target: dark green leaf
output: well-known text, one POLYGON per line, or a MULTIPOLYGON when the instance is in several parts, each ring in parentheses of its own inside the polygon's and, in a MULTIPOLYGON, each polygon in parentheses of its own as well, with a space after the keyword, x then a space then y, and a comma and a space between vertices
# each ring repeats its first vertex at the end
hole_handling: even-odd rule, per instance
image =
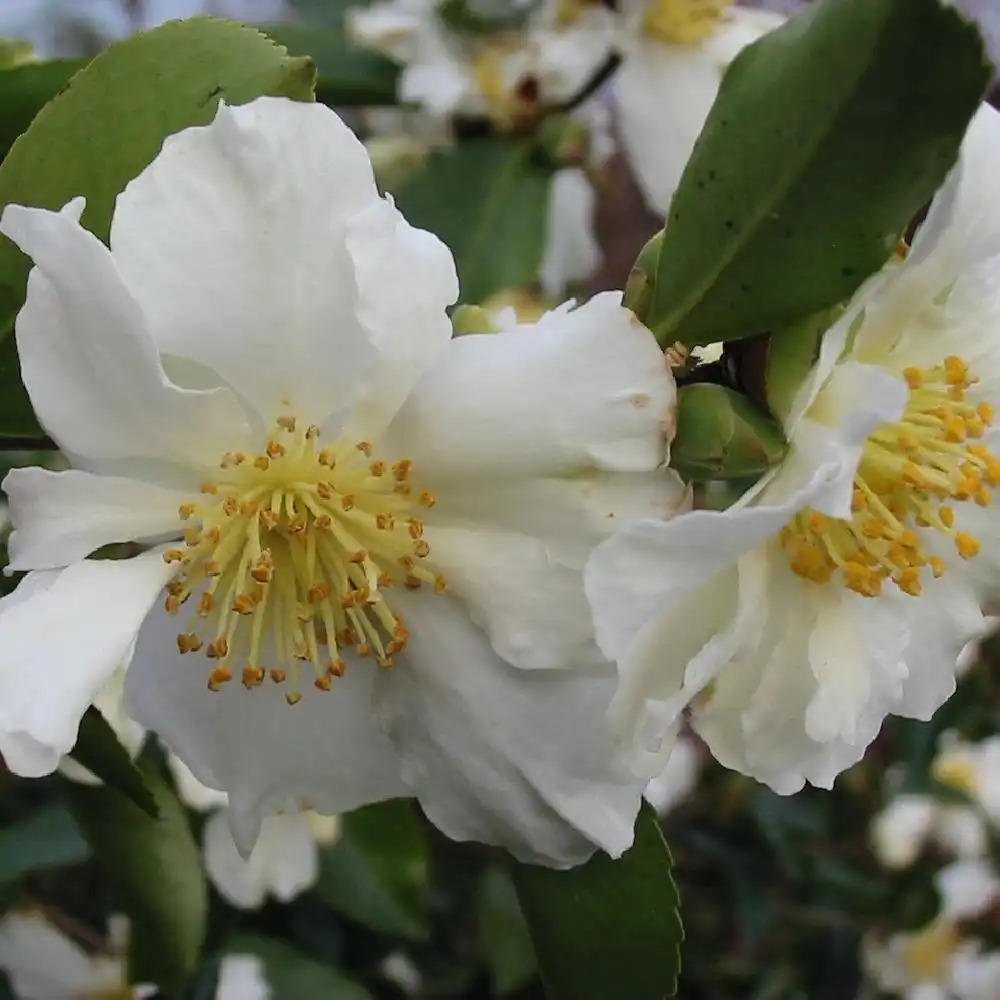
POLYGON ((120 741, 112 728, 100 712, 91 705, 81 721, 77 742, 70 756, 109 786, 130 799, 134 804, 154 818, 157 816, 157 806, 153 795, 147 786, 142 773, 120 741))
MULTIPOLYGON (((267 93, 311 101, 316 69, 309 59, 287 57, 285 50, 257 31, 228 22, 203 17, 172 23, 114 44, 74 76, 67 87, 37 115, 0 165, 0 208, 15 203, 58 209, 75 196, 84 195, 88 201, 82 223, 102 239, 107 239, 115 199, 120 190, 153 159, 167 136, 188 126, 210 122, 220 98, 237 105, 267 93)), ((30 262, 7 240, 0 241, 0 338, 8 336, 23 299, 30 262)), ((0 433, 17 433, 24 429, 25 402, 23 393, 5 391, 0 400, 0 433)), ((5 390, 10 390, 15 366, 13 341, 9 338, 0 348, 0 368, 5 390)))
POLYGON ((252 954, 260 957, 265 966, 265 976, 272 991, 270 1000, 372 1000, 371 994, 361 985, 333 967, 309 957, 281 942, 254 936, 237 938, 229 947, 230 954, 252 954))
POLYGON ((10 883, 35 870, 77 864, 89 858, 89 848, 72 816, 62 805, 49 804, 26 818, 0 831, 0 883, 10 883))
POLYGON ((732 64, 673 200, 644 321, 664 340, 694 345, 747 336, 797 322, 849 297, 867 277, 885 263, 912 218, 932 196, 955 161, 962 136, 992 76, 975 26, 937 0, 818 0, 779 29, 743 51, 732 64))
POLYGON ((480 952, 491 972, 494 994, 503 996, 526 985, 537 973, 537 965, 529 931, 519 904, 516 891, 509 875, 500 868, 488 868, 480 883, 477 904, 477 926, 480 952))
POLYGON ((174 794, 158 763, 146 755, 139 759, 143 777, 156 803, 160 819, 152 818, 111 787, 73 786, 70 790, 74 814, 133 926, 130 964, 133 981, 155 982, 168 1000, 181 998, 186 983, 197 963, 206 928, 207 892, 200 851, 189 825, 187 813, 174 794))
POLYGON ((781 429, 769 416, 757 409, 747 397, 727 387, 710 383, 695 383, 680 388, 678 395, 677 434, 672 444, 670 464, 688 482, 699 482, 711 480, 757 478, 781 459, 787 447, 781 429))
POLYGON ((565 872, 515 863, 513 873, 522 908, 529 926, 549 1000, 608 1000, 614 996, 636 1000, 663 1000, 675 993, 680 964, 680 946, 683 936, 671 857, 652 809, 644 803, 637 822, 634 846, 616 862, 598 854, 583 866, 565 872))
POLYGON ((329 106, 392 105, 396 103, 397 85, 400 69, 395 63, 385 57, 352 44, 341 27, 314 27, 291 24, 269 26, 264 29, 269 36, 286 47, 292 55, 310 56, 315 60, 318 71, 316 86, 316 98, 329 106))
POLYGON ((428 935, 425 896, 428 871, 428 847, 423 826, 409 800, 394 800, 365 807, 345 816, 341 840, 323 855, 317 891, 330 906, 356 922, 385 934, 416 940, 425 939, 428 935))
POLYGON ((461 285, 461 302, 478 304, 496 291, 535 282, 543 251, 551 172, 537 161, 530 142, 500 137, 465 141, 452 149, 433 152, 396 193, 397 203, 410 222, 437 234, 454 252, 461 285))
POLYGON ((76 72, 87 64, 87 60, 80 59, 72 60, 66 59, 23 64, 0 72, 0 160, 5 155, 14 142, 27 128, 44 105, 58 94, 76 72))

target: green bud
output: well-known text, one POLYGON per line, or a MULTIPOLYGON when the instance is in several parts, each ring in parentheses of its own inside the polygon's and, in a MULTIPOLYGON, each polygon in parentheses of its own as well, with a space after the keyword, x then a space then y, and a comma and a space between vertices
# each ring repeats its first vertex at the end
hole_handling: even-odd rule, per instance
POLYGON ((747 397, 726 387, 711 383, 696 383, 681 387, 678 394, 677 435, 672 445, 670 465, 688 482, 704 482, 710 480, 756 479, 781 460, 788 447, 780 428, 775 421, 755 407, 747 397))
POLYGON ((817 360, 823 336, 842 310, 838 308, 817 314, 791 326, 772 332, 768 338, 766 358, 764 369, 764 392, 768 406, 777 418, 782 421, 787 419, 798 392, 817 360))
POLYGON ((590 142, 590 132, 585 123, 565 115, 550 115, 541 122, 535 137, 541 151, 555 168, 583 164, 586 160, 590 142))
MULTIPOLYGON (((624 305, 633 311, 638 319, 645 323, 652 295, 653 281, 657 268, 663 240, 662 230, 644 246, 637 257, 626 283, 624 294, 624 305)), ((660 343, 665 348, 671 344, 660 343)))
POLYGON ((493 323, 487 310, 480 306, 474 305, 459 305, 452 314, 453 336, 457 337, 469 334, 490 333, 495 333, 499 330, 493 323))

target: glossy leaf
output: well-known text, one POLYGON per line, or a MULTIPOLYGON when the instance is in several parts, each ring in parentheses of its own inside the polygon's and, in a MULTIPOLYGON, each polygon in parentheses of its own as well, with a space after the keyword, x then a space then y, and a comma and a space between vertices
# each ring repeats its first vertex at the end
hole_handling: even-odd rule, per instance
MULTIPOLYGON (((211 121, 220 98, 237 105, 267 93, 311 101, 316 70, 310 59, 288 57, 285 50, 257 31, 228 22, 203 17, 173 22, 114 44, 73 77, 69 85, 37 115, 0 165, 0 210, 9 202, 59 209, 74 196, 83 195, 88 200, 82 223, 106 240, 117 193, 153 159, 167 136, 186 127, 211 121)), ((8 335, 23 300, 30 263, 8 240, 0 240, 0 339, 8 335)), ((11 378, 16 364, 12 339, 0 346, 0 371, 5 379, 0 403, 0 434, 23 433, 27 406, 23 391, 11 378)))
POLYGON ((607 1000, 613 996, 637 1000, 662 1000, 675 994, 680 964, 680 945, 683 938, 678 896, 672 873, 671 856, 652 809, 644 803, 638 819, 634 846, 615 862, 600 853, 578 868, 562 871, 520 864, 514 865, 513 874, 521 905, 528 923, 549 1000, 607 1000))
POLYGON ((425 896, 428 871, 428 848, 424 828, 409 800, 394 800, 365 807, 345 816, 341 838, 322 858, 317 892, 334 909, 360 924, 388 935, 417 940, 425 939, 428 935, 425 896))
POLYGON ((62 59, 42 62, 30 62, 0 71, 0 160, 4 157, 17 138, 25 131, 39 111, 65 87, 76 72, 88 63, 86 59, 62 59))
POLYGON ((495 995, 502 997, 524 986, 537 975, 537 964, 529 931, 517 897, 516 890, 508 873, 499 868, 489 868, 484 874, 479 886, 477 901, 477 927, 480 952, 490 970, 495 995))
POLYGON ((963 134, 992 77, 976 27, 938 0, 819 0, 743 52, 732 63, 671 205, 644 320, 665 341, 697 345, 756 334, 800 321, 849 297, 867 277, 885 263, 912 218, 932 196, 954 163, 963 134))
POLYGON ((208 896, 199 847, 191 831, 186 811, 166 780, 158 763, 146 755, 139 759, 143 777, 155 801, 160 818, 154 819, 112 788, 75 785, 70 788, 74 814, 132 924, 131 973, 134 981, 157 983, 167 1000, 178 1000, 197 964, 206 930, 208 896))
POLYGON ((535 282, 544 247, 551 169, 543 166, 530 142, 499 137, 464 141, 451 149, 433 152, 395 194, 399 208, 413 224, 435 233, 451 248, 455 256, 460 281, 462 302, 478 304, 496 291, 535 282))

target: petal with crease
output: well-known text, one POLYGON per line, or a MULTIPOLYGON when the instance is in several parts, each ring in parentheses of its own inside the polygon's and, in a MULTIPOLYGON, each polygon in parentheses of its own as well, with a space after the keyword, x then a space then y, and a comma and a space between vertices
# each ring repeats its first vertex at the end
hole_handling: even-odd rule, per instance
POLYGON ((1 485, 9 497, 11 518, 15 528, 9 539, 10 568, 16 570, 57 568, 81 560, 102 546, 114 542, 151 540, 163 535, 180 533, 179 506, 192 498, 190 493, 168 489, 143 481, 111 476, 101 476, 77 470, 55 472, 36 467, 11 470, 1 485))
POLYGON ((0 229, 36 263, 29 277, 26 302, 18 316, 15 329, 22 377, 41 424, 64 449, 85 459, 152 458, 188 466, 213 465, 224 450, 244 446, 247 429, 242 410, 229 392, 219 388, 195 391, 179 388, 168 380, 146 326, 147 321, 126 286, 107 248, 78 224, 84 201, 78 198, 59 213, 16 205, 7 206, 0 220, 0 229))
POLYGON ((625 772, 612 746, 602 718, 615 685, 610 671, 518 671, 499 658, 456 603, 442 596, 406 594, 397 602, 413 627, 404 663, 379 677, 378 700, 382 720, 400 754, 404 776, 430 819, 451 838, 503 846, 522 861, 564 868, 583 862, 599 847, 616 857, 629 847, 644 782, 625 772))
POLYGON ((216 372, 254 407, 267 425, 290 409, 306 421, 322 424, 327 415, 351 403, 359 380, 375 355, 354 314, 357 293, 345 236, 348 218, 378 198, 369 158, 361 143, 333 111, 320 104, 307 104, 276 98, 262 98, 239 108, 221 103, 213 123, 168 137, 160 154, 118 197, 111 233, 112 255, 141 307, 160 352, 197 361, 216 372))

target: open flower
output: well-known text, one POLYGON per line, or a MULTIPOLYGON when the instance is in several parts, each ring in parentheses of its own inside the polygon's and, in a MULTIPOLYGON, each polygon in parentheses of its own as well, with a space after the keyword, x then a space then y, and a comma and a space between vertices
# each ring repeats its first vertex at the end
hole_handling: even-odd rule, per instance
POLYGON ((1000 952, 987 952, 982 942, 963 933, 961 923, 980 917, 1000 900, 1000 881, 986 861, 961 861, 939 871, 934 880, 942 901, 940 911, 933 921, 919 931, 895 934, 883 941, 870 936, 863 944, 863 959, 868 978, 880 991, 909 1000, 993 1000, 1000 992, 1000 952))
POLYGON ((784 18, 771 12, 734 6, 733 0, 628 0, 619 44, 625 60, 616 77, 621 139, 650 210, 664 215, 717 94, 725 70, 742 49, 782 23, 784 18))
POLYGON ((9 205, 0 228, 36 261, 16 330, 22 374, 41 422, 76 466, 60 474, 29 467, 9 474, 12 568, 34 570, 0 606, 0 748, 13 771, 46 774, 73 745, 82 713, 119 664, 130 660, 125 693, 135 721, 159 733, 204 784, 227 791, 236 840, 249 851, 265 815, 311 806, 331 815, 389 797, 415 795, 432 821, 451 837, 504 845, 523 858, 564 865, 581 861, 598 846, 616 854, 628 847, 641 788, 617 760, 601 723, 615 677, 595 646, 581 575, 588 552, 622 520, 670 511, 684 493, 663 467, 675 388, 651 334, 610 293, 503 333, 453 339, 445 308, 458 294, 451 254, 433 235, 412 228, 377 192, 365 150, 335 114, 324 107, 264 97, 240 109, 221 106, 213 124, 169 137, 157 159, 117 198, 109 249, 79 226, 80 199, 58 213, 9 205), (101 546, 126 539, 155 546, 131 558, 89 559, 101 546))
POLYGON ((824 338, 819 360, 785 424, 791 450, 782 464, 725 512, 697 511, 666 524, 647 521, 630 527, 596 551, 587 568, 587 585, 603 650, 618 661, 620 684, 612 709, 613 724, 637 768, 651 776, 658 772, 683 708, 694 700, 694 725, 721 763, 763 780, 780 793, 794 792, 806 781, 825 786, 862 755, 888 713, 927 719, 953 691, 956 661, 965 643, 985 628, 978 601, 1000 581, 1000 527, 990 490, 1000 484, 1000 461, 993 409, 1000 397, 1000 358, 994 334, 1000 324, 1000 208, 993 176, 1000 152, 1000 120, 985 107, 972 124, 958 167, 939 194, 906 259, 890 265, 863 288, 824 338))

